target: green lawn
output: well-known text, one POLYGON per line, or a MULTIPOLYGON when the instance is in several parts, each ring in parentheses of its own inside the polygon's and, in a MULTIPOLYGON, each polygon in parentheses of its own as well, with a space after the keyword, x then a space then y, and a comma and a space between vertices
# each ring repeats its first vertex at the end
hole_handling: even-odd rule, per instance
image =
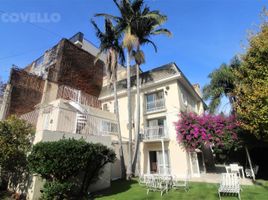
MULTIPOLYGON (((190 183, 190 189, 187 193, 183 189, 181 190, 171 191, 170 190, 168 194, 164 194, 161 198, 160 192, 150 192, 147 196, 146 192, 146 188, 142 187, 134 180, 130 182, 120 180, 112 182, 112 187, 107 190, 103 191, 95 196, 95 199, 102 200, 145 200, 168 200, 172 199, 201 200, 219 200, 217 192, 218 184, 196 183, 190 183)), ((268 182, 262 181, 258 181, 256 185, 252 186, 242 186, 241 197, 242 200, 268 200, 268 182)), ((222 200, 226 200, 239 199, 234 197, 223 197, 222 200)))

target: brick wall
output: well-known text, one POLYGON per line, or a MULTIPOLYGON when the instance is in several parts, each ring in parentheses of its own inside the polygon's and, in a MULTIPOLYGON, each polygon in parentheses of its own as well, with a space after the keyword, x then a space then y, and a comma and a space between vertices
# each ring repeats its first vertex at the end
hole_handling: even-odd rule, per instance
POLYGON ((104 67, 104 63, 100 61, 94 64, 95 57, 67 40, 62 40, 60 43, 61 47, 59 55, 57 62, 54 66, 49 69, 49 73, 48 78, 51 81, 56 82, 60 85, 66 85, 73 88, 80 90, 88 94, 98 97, 100 93, 102 87, 103 79, 104 67))
POLYGON ((10 101, 10 105, 8 113, 8 116, 13 114, 20 115, 31 111, 34 110, 34 106, 41 102, 44 85, 45 81, 37 76, 30 74, 25 71, 17 69, 12 69, 11 75, 10 77, 10 81, 12 88, 10 101))

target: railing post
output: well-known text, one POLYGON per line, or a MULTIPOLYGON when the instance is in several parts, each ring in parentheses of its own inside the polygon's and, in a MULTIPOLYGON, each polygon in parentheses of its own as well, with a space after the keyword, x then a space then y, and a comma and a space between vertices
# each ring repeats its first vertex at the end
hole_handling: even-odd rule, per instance
POLYGON ((81 90, 78 90, 78 103, 81 104, 81 90))

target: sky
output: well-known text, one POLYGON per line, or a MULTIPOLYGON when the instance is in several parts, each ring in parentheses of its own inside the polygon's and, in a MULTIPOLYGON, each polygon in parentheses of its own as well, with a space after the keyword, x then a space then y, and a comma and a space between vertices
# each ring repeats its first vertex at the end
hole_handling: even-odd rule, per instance
MULTIPOLYGON (((146 58, 146 63, 141 67, 144 71, 172 62, 176 63, 192 83, 199 83, 201 87, 209 82, 208 75, 211 71, 217 68, 223 63, 228 63, 233 56, 243 52, 247 41, 247 31, 256 28, 256 25, 260 23, 260 12, 264 6, 268 7, 268 0, 146 0, 145 2, 153 9, 157 9, 167 16, 168 20, 164 27, 168 28, 174 34, 171 38, 164 36, 157 36, 152 38, 158 47, 157 54, 151 46, 147 46, 143 47, 146 58)), ((9 72, 12 65, 23 67, 42 55, 45 51, 53 46, 62 38, 69 38, 79 31, 84 33, 85 37, 98 47, 99 44, 92 26, 89 21, 97 13, 104 13, 119 14, 112 0, 17 0, 0 0, 0 78, 5 81, 8 80, 9 72)), ((228 106, 225 99, 220 110, 228 110, 228 106)), ((101 19, 96 19, 100 27, 104 27, 101 19)))

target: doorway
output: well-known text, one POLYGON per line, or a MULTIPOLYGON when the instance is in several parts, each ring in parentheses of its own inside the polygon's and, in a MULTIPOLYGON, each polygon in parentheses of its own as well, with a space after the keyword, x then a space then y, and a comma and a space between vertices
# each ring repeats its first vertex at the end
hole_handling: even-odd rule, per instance
POLYGON ((166 150, 164 157, 162 152, 163 151, 149 151, 149 168, 150 174, 160 174, 169 173, 169 160, 168 151, 166 150), (164 163, 164 158, 165 156, 165 161, 164 163), (166 168, 166 172, 165 170, 166 168))

